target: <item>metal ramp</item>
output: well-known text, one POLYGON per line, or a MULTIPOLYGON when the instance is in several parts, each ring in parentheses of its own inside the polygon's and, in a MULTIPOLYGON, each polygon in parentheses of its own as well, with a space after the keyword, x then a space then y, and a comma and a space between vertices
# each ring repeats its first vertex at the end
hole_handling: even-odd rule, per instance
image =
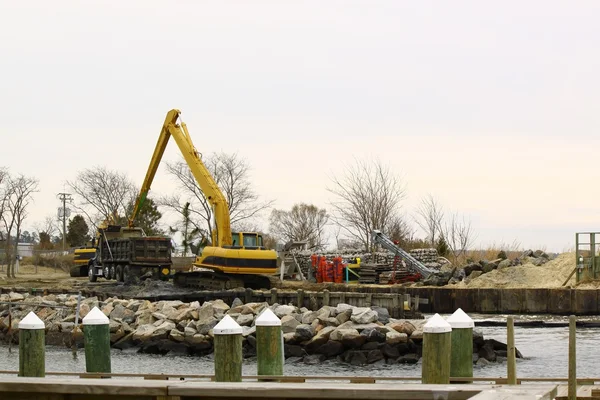
POLYGON ((409 270, 412 270, 421 274, 425 278, 426 278, 433 274, 437 273, 437 271, 429 268, 419 261, 414 258, 410 254, 399 247, 388 237, 378 230, 372 230, 372 241, 380 245, 387 250, 402 258, 406 264, 409 270))

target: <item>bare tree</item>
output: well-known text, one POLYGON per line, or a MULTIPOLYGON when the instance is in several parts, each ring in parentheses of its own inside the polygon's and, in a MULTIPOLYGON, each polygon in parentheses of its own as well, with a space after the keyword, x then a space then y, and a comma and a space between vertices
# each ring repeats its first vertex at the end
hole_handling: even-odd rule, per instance
POLYGON ((456 213, 454 213, 443 224, 441 232, 452 255, 454 263, 462 256, 466 253, 473 244, 475 237, 472 228, 471 222, 467 220, 464 216, 460 216, 456 213))
POLYGON ((4 223, 7 229, 6 251, 7 259, 7 277, 11 278, 15 278, 14 263, 16 254, 17 256, 18 242, 21 232, 22 224, 28 214, 28 207, 32 200, 33 193, 38 191, 38 180, 20 175, 15 178, 9 178, 7 181, 7 191, 9 194, 7 198, 7 212, 3 217, 4 223), (11 250, 11 234, 14 227, 16 230, 14 249, 14 254, 11 250))
POLYGON ((320 209, 316 206, 302 203, 294 205, 290 211, 273 209, 270 218, 270 232, 282 239, 286 241, 307 241, 308 249, 320 250, 324 248, 327 241, 324 231, 325 226, 330 218, 325 209, 320 209))
POLYGON ((405 187, 399 177, 390 171, 390 169, 379 161, 356 161, 355 165, 346 168, 346 173, 342 178, 333 177, 333 186, 327 190, 335 195, 337 199, 331 205, 334 212, 332 218, 337 225, 341 227, 348 236, 360 242, 367 251, 372 250, 371 233, 373 229, 385 229, 393 216, 397 214, 402 201, 405 197, 405 187))
POLYGON ((82 170, 77 175, 75 181, 67 181, 67 183, 79 199, 79 204, 74 206, 87 217, 91 224, 95 226, 102 220, 109 220, 116 215, 120 220, 115 223, 124 223, 127 217, 128 207, 135 200, 137 193, 136 187, 127 176, 126 174, 116 171, 110 170, 104 167, 94 167, 94 168, 82 170))
MULTIPOLYGON (((246 222, 257 216, 272 205, 274 201, 260 201, 258 196, 252 188, 249 173, 250 168, 248 163, 236 154, 214 153, 204 159, 204 163, 226 198, 230 214, 230 222, 233 227, 240 226, 241 222, 246 222)), ((162 197, 159 201, 160 205, 170 210, 180 214, 185 204, 189 202, 189 215, 194 224, 198 229, 202 225, 201 231, 209 237, 212 230, 213 211, 210 203, 208 202, 185 161, 179 161, 172 163, 166 163, 167 172, 178 180, 179 192, 174 195, 162 197)))
MULTIPOLYGON (((6 179, 9 178, 9 174, 6 168, 0 167, 0 222, 6 226, 6 221, 4 220, 4 216, 7 209, 7 201, 10 194, 10 187, 6 183, 6 179)), ((5 241, 4 234, 4 230, 0 228, 0 241, 5 241)))
POLYGON ((415 222, 422 228, 431 244, 432 247, 435 247, 443 228, 444 212, 443 208, 437 200, 430 194, 422 199, 420 204, 416 211, 418 218, 415 218, 415 222))
POLYGON ((398 214, 391 217, 388 222, 384 228, 385 232, 390 239, 397 242, 401 248, 408 248, 415 239, 415 231, 413 227, 409 224, 407 218, 403 216, 398 214))

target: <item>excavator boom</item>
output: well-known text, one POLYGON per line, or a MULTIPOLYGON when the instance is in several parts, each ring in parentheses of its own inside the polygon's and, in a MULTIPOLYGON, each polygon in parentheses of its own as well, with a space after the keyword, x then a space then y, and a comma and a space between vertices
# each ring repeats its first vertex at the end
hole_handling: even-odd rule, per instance
POLYGON ((145 179, 135 204, 135 208, 129 221, 129 227, 133 226, 136 218, 147 196, 170 137, 173 137, 193 175, 212 207, 215 215, 216 229, 213 235, 213 245, 219 247, 232 244, 232 236, 228 206, 225 198, 221 191, 201 159, 191 140, 185 124, 178 125, 177 121, 180 114, 180 110, 174 109, 168 112, 161 130, 145 179))

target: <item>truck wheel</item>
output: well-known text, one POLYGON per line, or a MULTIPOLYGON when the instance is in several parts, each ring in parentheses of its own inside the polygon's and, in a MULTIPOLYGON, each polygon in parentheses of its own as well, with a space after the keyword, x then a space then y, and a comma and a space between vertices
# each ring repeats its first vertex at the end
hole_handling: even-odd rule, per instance
POLYGON ((115 273, 116 275, 115 277, 118 282, 124 282, 123 267, 122 265, 117 265, 115 269, 115 273))
POLYGON ((97 277, 94 272, 95 272, 95 268, 94 265, 91 265, 88 269, 88 278, 90 282, 95 282, 97 281, 97 277))
POLYGON ((103 271, 103 275, 106 280, 109 280, 110 278, 110 270, 108 265, 105 265, 102 270, 103 271))
POLYGON ((116 279, 116 269, 114 265, 111 265, 109 269, 109 275, 111 280, 116 279))

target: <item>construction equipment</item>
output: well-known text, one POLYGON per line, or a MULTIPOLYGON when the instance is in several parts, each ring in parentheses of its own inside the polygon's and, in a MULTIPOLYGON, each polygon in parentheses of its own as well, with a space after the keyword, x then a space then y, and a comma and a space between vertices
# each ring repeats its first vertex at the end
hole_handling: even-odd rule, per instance
POLYGON ((96 248, 91 246, 83 246, 74 250, 74 254, 73 265, 70 269, 70 277, 83 277, 88 276, 88 266, 91 261, 96 255, 96 248))
POLYGON ((88 278, 90 282, 95 282, 99 276, 108 279, 115 279, 120 282, 134 283, 141 277, 147 274, 152 278, 164 280, 170 278, 171 259, 171 243, 170 238, 157 236, 147 237, 141 228, 105 224, 99 227, 95 240, 95 257, 88 262, 88 278))
POLYGON ((177 123, 181 111, 174 109, 168 112, 163 125, 129 224, 133 226, 135 218, 145 200, 169 140, 173 137, 202 192, 212 207, 216 227, 211 232, 211 245, 203 248, 193 264, 198 270, 187 272, 176 272, 173 278, 176 285, 216 289, 227 289, 241 286, 255 288, 270 288, 271 284, 268 276, 277 272, 277 252, 265 249, 262 235, 254 232, 231 232, 229 208, 225 197, 201 159, 200 155, 193 144, 186 126, 183 122, 177 123))
POLYGON ((414 273, 418 273, 425 278, 427 278, 431 275, 437 273, 437 271, 429 268, 413 257, 394 243, 391 239, 378 230, 372 230, 372 242, 380 245, 387 250, 394 253, 395 257, 400 257, 406 264, 410 272, 414 273))

